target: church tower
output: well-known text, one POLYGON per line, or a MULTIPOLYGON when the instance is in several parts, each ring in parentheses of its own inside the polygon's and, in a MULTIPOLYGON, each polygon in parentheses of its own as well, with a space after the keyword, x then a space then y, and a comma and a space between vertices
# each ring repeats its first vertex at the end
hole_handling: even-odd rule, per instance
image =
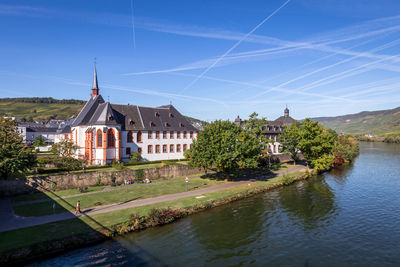
POLYGON ((96 66, 95 64, 94 71, 94 77, 93 79, 92 94, 90 95, 95 96, 99 95, 99 91, 98 84, 97 75, 96 66))
POLYGON ((284 111, 284 117, 287 117, 285 118, 289 117, 289 108, 288 110, 287 105, 284 111))

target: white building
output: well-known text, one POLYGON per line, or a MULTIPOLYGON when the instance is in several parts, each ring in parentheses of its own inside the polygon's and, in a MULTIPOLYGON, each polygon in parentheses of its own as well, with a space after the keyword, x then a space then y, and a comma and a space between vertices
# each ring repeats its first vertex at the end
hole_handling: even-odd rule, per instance
POLYGON ((171 105, 167 105, 154 108, 131 105, 118 105, 105 102, 99 92, 96 69, 95 68, 92 92, 91 96, 77 117, 71 125, 71 130, 68 137, 79 147, 76 152, 76 157, 87 160, 89 164, 106 164, 115 161, 121 161, 126 162, 130 160, 130 154, 137 151, 141 153, 143 160, 147 161, 177 159, 185 158, 183 154, 185 150, 190 148, 193 140, 197 135, 197 130, 171 105))

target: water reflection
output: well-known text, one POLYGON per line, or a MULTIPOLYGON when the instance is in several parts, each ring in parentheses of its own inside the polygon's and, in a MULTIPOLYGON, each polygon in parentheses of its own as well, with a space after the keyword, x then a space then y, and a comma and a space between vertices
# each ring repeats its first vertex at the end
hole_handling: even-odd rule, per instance
POLYGON ((322 177, 317 177, 310 180, 299 182, 292 186, 283 188, 278 191, 280 204, 287 214, 287 216, 293 223, 297 225, 301 224, 304 230, 309 230, 321 227, 325 227, 331 223, 336 214, 337 207, 335 203, 335 196, 331 188, 322 177))

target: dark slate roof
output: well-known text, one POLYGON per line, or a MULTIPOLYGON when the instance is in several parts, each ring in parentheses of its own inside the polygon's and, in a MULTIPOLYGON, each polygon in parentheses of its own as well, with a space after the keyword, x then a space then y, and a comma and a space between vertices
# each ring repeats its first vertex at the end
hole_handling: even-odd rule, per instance
POLYGON ((28 132, 35 132, 52 133, 56 133, 58 129, 58 128, 42 127, 27 127, 26 130, 28 132))
POLYGON ((280 117, 271 123, 271 125, 290 125, 296 121, 296 120, 289 116, 282 116, 280 117))
POLYGON ((70 125, 66 125, 66 126, 60 129, 60 127, 57 131, 57 134, 69 134, 71 132, 71 128, 70 125))
POLYGON ((144 130, 167 131, 196 131, 195 127, 171 105, 167 105, 154 108, 150 107, 135 106, 129 105, 114 105, 113 103, 112 107, 117 115, 118 121, 121 125, 123 130, 144 130))
POLYGON ((98 104, 98 107, 89 121, 88 125, 116 125, 121 124, 116 121, 116 117, 117 117, 115 113, 112 109, 111 104, 107 102, 105 103, 98 104))
POLYGON ((101 95, 95 95, 90 98, 85 105, 72 124, 72 128, 73 127, 80 125, 88 125, 90 120, 96 111, 96 110, 99 105, 100 104, 104 103, 104 100, 101 95))
POLYGON ((154 108, 131 105, 120 105, 112 104, 104 101, 100 94, 90 98, 77 117, 72 124, 72 128, 79 125, 120 125, 122 130, 144 130, 167 131, 196 131, 196 128, 181 114, 171 105, 166 105, 154 108), (112 116, 112 120, 108 119, 112 116))

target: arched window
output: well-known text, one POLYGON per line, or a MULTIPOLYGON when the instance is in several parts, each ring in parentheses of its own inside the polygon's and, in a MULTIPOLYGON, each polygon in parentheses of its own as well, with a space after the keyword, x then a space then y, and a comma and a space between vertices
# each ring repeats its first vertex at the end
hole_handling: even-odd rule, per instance
POLYGON ((133 136, 132 131, 128 131, 127 136, 127 143, 132 143, 133 141, 133 136))
POLYGON ((102 132, 99 128, 97 131, 96 137, 97 135, 97 141, 96 139, 97 147, 100 148, 104 145, 102 143, 103 141, 103 137, 102 139, 103 135, 102 132))
POLYGON ((115 136, 114 131, 113 129, 109 129, 107 133, 107 147, 110 148, 114 148, 115 146, 115 136))
POLYGON ((142 134, 140 130, 137 134, 137 142, 140 143, 142 142, 142 134))

